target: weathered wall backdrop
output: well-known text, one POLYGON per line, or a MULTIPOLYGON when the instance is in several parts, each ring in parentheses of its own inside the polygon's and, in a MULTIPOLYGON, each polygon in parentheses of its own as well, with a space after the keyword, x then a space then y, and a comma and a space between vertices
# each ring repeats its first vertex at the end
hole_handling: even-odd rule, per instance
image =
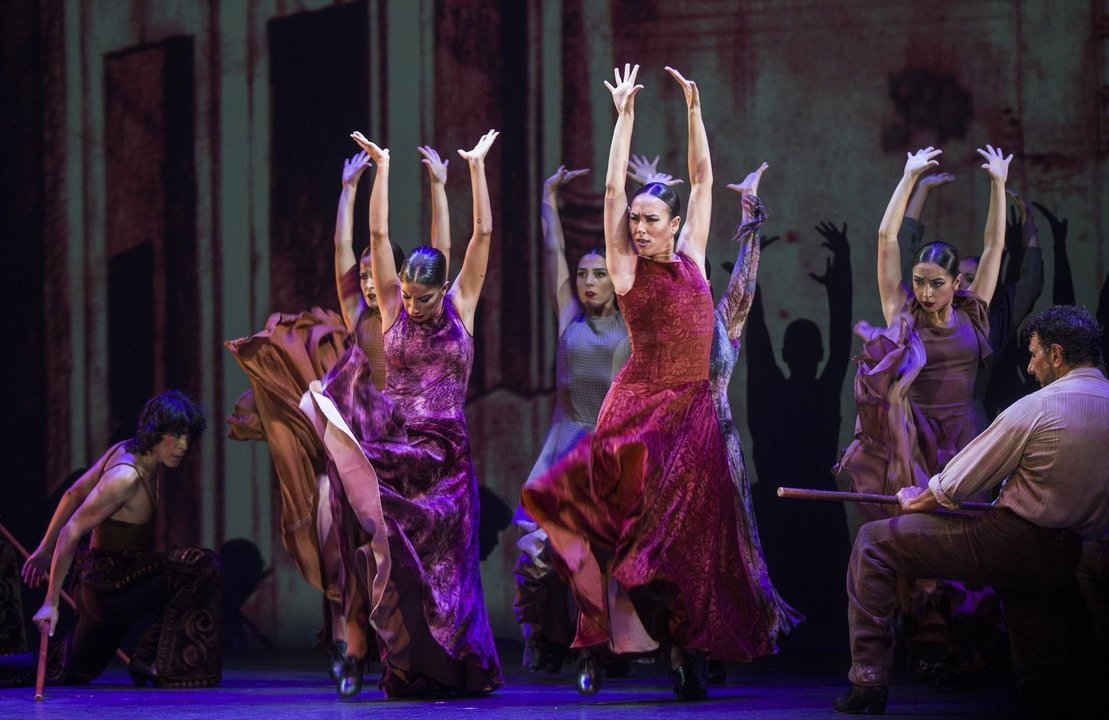
MULTIPOLYGON (((908 150, 936 144, 959 181, 933 197, 924 217, 928 230, 969 252, 979 246, 989 193, 974 149, 990 142, 1014 154, 1009 186, 1069 220, 1067 247, 1076 300, 1093 308, 1109 268, 1106 241, 1109 51, 1109 12, 1104 1, 981 0, 952 2, 791 0, 207 0, 116 1, 10 0, 0 5, 3 280, 5 351, 2 520, 31 545, 51 512, 49 494, 132 422, 139 402, 156 389, 180 385, 211 408, 211 431, 184 469, 171 478, 161 541, 211 545, 242 536, 253 540, 275 570, 246 609, 265 634, 284 645, 308 645, 319 624, 319 603, 280 547, 269 454, 263 445, 226 441, 222 421, 247 382, 221 343, 261 328, 269 312, 336 306, 331 267, 331 239, 342 161, 356 150, 346 134, 358 128, 393 152, 391 232, 406 249, 428 237, 426 186, 415 147, 428 142, 449 157, 493 126, 503 132, 489 162, 496 243, 476 331, 479 348, 468 410, 480 481, 512 508, 541 441, 550 413, 555 322, 541 284, 537 206, 542 179, 560 163, 594 170, 566 195, 572 260, 595 241, 602 177, 614 113, 604 85, 616 62, 642 66, 634 152, 661 156, 664 169, 685 176, 685 109, 679 89, 662 70, 669 63, 699 82, 716 175, 712 284, 722 291, 738 207, 726 187, 764 160, 770 163, 761 192, 772 214, 763 233, 784 238, 764 255, 760 275, 771 345, 780 349, 785 328, 798 317, 812 319, 828 343, 828 295, 809 274, 823 274, 830 254, 812 228, 821 220, 848 224, 854 319, 881 320, 874 278, 874 232, 908 150)), ((482 569, 498 636, 516 636, 511 610, 512 535, 507 531, 482 569)), ((470 225, 469 185, 462 162, 454 162, 449 186, 458 268, 470 225)), ((839 591, 783 576, 802 611, 839 591)), ((746 363, 741 362, 731 387, 734 412, 747 435, 746 363)), ((1048 268, 1040 307, 1051 303, 1056 269, 1047 222, 1040 222, 1048 268)), ((840 390, 840 443, 848 440, 853 412, 850 377, 840 390)), ((759 452, 789 452, 805 439, 785 436, 759 452)), ((827 478, 760 478, 766 484, 819 484, 827 478)), ((363 180, 356 243, 366 242, 363 180)))

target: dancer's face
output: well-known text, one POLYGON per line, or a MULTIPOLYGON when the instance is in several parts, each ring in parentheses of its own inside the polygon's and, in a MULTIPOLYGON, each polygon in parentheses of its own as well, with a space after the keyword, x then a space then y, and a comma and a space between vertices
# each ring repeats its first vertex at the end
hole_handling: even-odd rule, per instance
POLYGON ((413 321, 419 323, 427 322, 437 317, 442 310, 443 298, 449 286, 449 281, 440 286, 431 286, 419 283, 401 281, 402 299, 406 312, 413 321))
POLYGON ((629 231, 637 252, 642 256, 651 257, 672 252, 681 216, 671 217, 669 206, 659 198, 648 194, 641 194, 634 197, 628 211, 629 231))
POLYGON ((979 261, 972 257, 960 259, 959 266, 959 287, 968 288, 973 284, 977 274, 979 266, 979 261))
POLYGON ((362 294, 367 306, 372 310, 378 310, 376 291, 373 284, 370 259, 367 257, 360 262, 359 271, 360 286, 362 294))
POLYGON ((917 301, 930 313, 946 314, 948 308, 951 304, 956 290, 959 286, 958 278, 952 275, 936 263, 926 262, 914 265, 912 271, 912 286, 917 301))
POLYGON ((1030 338, 1029 343, 1030 360, 1026 371, 1035 377, 1042 387, 1058 379, 1059 375, 1056 361, 1062 353, 1058 346, 1046 347, 1037 333, 1033 333, 1030 338))
POLYGON ((189 447, 189 438, 188 434, 177 435, 167 434, 154 446, 153 451, 158 462, 171 468, 177 468, 183 460, 189 447))
POLYGON ((605 258, 595 253, 589 253, 581 258, 578 264, 576 277, 577 291, 579 300, 588 313, 594 315, 606 313, 613 306, 615 296, 613 283, 608 273, 605 258))

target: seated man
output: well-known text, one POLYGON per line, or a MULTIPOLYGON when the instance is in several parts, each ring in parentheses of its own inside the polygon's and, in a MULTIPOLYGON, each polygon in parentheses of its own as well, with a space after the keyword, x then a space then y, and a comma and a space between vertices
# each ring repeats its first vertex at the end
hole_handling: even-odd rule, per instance
POLYGON ((53 634, 58 622, 58 600, 71 565, 75 565, 77 624, 64 643, 59 662, 50 662, 48 683, 84 684, 103 672, 133 623, 149 613, 160 613, 160 619, 146 630, 128 666, 134 683, 170 687, 199 687, 217 684, 221 678, 220 603, 220 560, 211 550, 179 548, 166 553, 151 553, 154 514, 158 503, 160 468, 177 468, 191 445, 201 436, 206 424, 204 413, 179 391, 168 390, 147 401, 141 413, 135 438, 114 445, 66 491, 40 544, 23 566, 23 578, 32 588, 49 579, 45 602, 34 617, 35 624, 53 634), (91 530, 90 548, 77 552, 78 541, 91 530))
POLYGON ((928 488, 906 487, 897 493, 903 515, 864 524, 857 535, 849 565, 848 585, 852 689, 833 703, 837 711, 884 713, 893 651, 892 622, 897 575, 910 579, 943 577, 994 587, 1002 599, 1018 688, 1026 707, 1043 717, 1070 717, 1076 689, 1067 674, 1069 603, 1084 539, 1097 538, 1109 524, 1109 463, 1105 463, 1109 423, 1109 382, 1097 367, 1102 331, 1088 310, 1073 306, 1055 306, 1028 318, 1026 325, 1031 359, 1027 370, 1041 383, 1041 389, 1015 402, 929 481, 928 488), (939 508, 956 509, 961 500, 1001 483, 1000 494, 989 510, 973 515, 932 513, 939 508))

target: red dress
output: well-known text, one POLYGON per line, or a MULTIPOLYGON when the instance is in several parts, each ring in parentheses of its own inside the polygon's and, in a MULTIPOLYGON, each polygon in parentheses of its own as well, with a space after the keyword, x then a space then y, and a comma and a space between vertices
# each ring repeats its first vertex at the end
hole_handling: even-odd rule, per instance
POLYGON ((619 299, 629 333, 631 356, 614 380, 598 417, 597 428, 543 475, 526 483, 521 494, 524 507, 549 535, 560 572, 568 577, 581 612, 574 648, 606 644, 617 653, 651 651, 662 641, 705 652, 720 660, 748 661, 760 652, 765 639, 758 637, 758 612, 739 550, 732 483, 709 387, 709 358, 713 334, 713 303, 708 285, 693 261, 679 254, 674 262, 661 263, 639 258, 634 286, 619 299))

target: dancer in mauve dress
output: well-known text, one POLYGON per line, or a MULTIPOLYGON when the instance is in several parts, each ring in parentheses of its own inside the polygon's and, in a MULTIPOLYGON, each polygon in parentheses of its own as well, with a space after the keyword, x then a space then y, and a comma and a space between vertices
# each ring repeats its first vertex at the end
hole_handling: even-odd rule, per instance
MULTIPOLYGON (((930 147, 908 155, 903 177, 891 197, 878 233, 878 286, 887 327, 877 328, 860 321, 855 327, 864 342, 854 386, 858 413, 855 437, 833 471, 848 473, 853 491, 890 495, 907 486, 927 487, 929 479, 940 472, 951 458, 978 434, 973 394, 978 367, 990 355, 988 301, 994 295, 1004 243, 1005 223, 1005 186, 1009 160, 989 144, 986 150, 979 149, 992 187, 982 253, 975 281, 966 289, 960 288, 958 252, 947 243, 935 242, 922 246, 913 263, 910 296, 902 283, 898 233, 913 186, 924 172, 939 164, 935 159, 942 151, 930 147)), ((982 669, 991 649, 974 650, 959 660, 949 631, 952 617, 985 618, 971 621, 983 626, 1000 617, 992 590, 939 580, 917 581, 902 592, 902 610, 910 618, 909 641, 922 664, 917 674, 939 682, 952 680, 952 673, 982 669)), ((859 509, 866 520, 881 519, 900 512, 896 506, 862 504, 859 509)))
POLYGON ((605 214, 606 259, 629 331, 631 356, 615 379, 598 418, 597 429, 546 474, 525 484, 522 497, 525 508, 548 534, 561 571, 570 579, 580 612, 575 647, 586 649, 578 681, 579 692, 595 693, 598 678, 592 658, 597 652, 648 653, 668 645, 675 693, 683 699, 703 698, 706 692, 695 655, 701 653, 720 660, 750 660, 764 643, 758 636, 758 609, 739 550, 733 488, 708 381, 714 308, 703 268, 711 209, 711 167, 697 86, 667 67, 684 89, 689 120, 690 214, 679 240, 679 197, 666 184, 646 184, 628 204, 625 188, 638 68, 626 67, 610 88, 618 114, 606 179, 605 214))
MULTIPOLYGON (((528 480, 541 476, 595 426, 600 407, 611 384, 614 371, 614 356, 620 347, 626 347, 627 333, 622 315, 616 307, 614 289, 606 267, 603 248, 585 253, 578 263, 575 282, 570 276, 565 254, 565 241, 558 209, 558 193, 561 186, 589 170, 568 170, 562 165, 544 184, 541 212, 544 243, 544 271, 557 316, 559 337, 556 355, 555 405, 550 427, 528 480)), ((552 567, 546 533, 519 507, 513 520, 521 534, 516 546, 522 551, 514 571, 516 582, 514 610, 525 641, 522 662, 524 669, 558 672, 573 638, 577 612, 570 599, 570 589, 552 567)))
POLYGON ((384 331, 387 383, 384 395, 368 381, 369 367, 353 348, 350 361, 340 363, 322 384, 313 382, 300 407, 313 418, 329 459, 331 503, 340 543, 342 566, 340 581, 347 627, 347 651, 339 682, 340 697, 347 699, 358 694, 372 628, 384 669, 380 685, 388 697, 480 693, 496 690, 503 682, 484 603, 478 561, 478 489, 471 462, 463 403, 474 356, 471 329, 486 270, 492 226, 483 160, 498 133, 490 131, 472 151, 459 153, 469 163, 474 200, 474 230, 460 274, 453 285, 447 281, 445 256, 424 245, 411 252, 398 276, 391 261, 387 220, 389 153, 355 132, 354 137, 378 167, 370 203, 371 265, 384 331))

